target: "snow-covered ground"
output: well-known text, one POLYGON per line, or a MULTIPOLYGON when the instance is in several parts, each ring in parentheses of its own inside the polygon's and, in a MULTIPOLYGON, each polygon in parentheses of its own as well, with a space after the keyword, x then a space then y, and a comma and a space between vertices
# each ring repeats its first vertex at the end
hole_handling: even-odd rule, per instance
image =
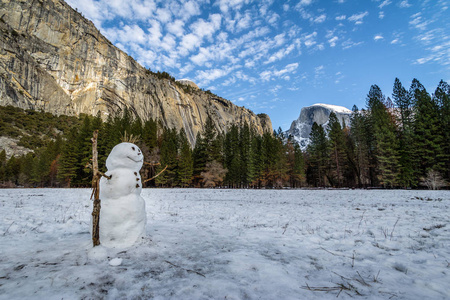
POLYGON ((144 189, 141 196, 146 200, 147 218, 147 236, 140 244, 127 249, 92 248, 89 231, 91 205, 89 189, 5 189, 0 191, 0 299, 280 299, 332 299, 336 298, 389 299, 450 299, 450 191, 310 190, 209 190, 187 189, 144 189))

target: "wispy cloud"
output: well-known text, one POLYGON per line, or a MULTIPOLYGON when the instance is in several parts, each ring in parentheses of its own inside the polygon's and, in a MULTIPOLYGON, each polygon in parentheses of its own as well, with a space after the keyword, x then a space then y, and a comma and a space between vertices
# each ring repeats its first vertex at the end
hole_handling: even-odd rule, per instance
POLYGON ((400 8, 407 8, 411 7, 411 4, 409 4, 408 0, 404 0, 400 2, 399 5, 400 8))
POLYGON ((373 39, 376 41, 382 40, 385 38, 380 34, 376 34, 373 39))
POLYGON ((417 29, 422 30, 426 30, 431 21, 429 20, 425 20, 422 18, 422 14, 420 12, 411 16, 411 19, 409 23, 411 25, 417 29))
POLYGON ((357 14, 354 14, 349 17, 348 18, 349 21, 355 22, 356 25, 359 25, 363 23, 363 19, 367 16, 368 16, 369 12, 367 11, 363 12, 357 14))
POLYGON ((298 63, 293 63, 285 66, 283 69, 279 70, 275 69, 271 70, 267 70, 260 73, 260 76, 261 80, 265 81, 269 81, 273 78, 279 78, 290 79, 286 76, 291 73, 295 73, 295 72, 299 65, 298 63))
POLYGON ((383 7, 390 5, 392 2, 389 0, 384 0, 378 7, 381 9, 383 9, 383 7))

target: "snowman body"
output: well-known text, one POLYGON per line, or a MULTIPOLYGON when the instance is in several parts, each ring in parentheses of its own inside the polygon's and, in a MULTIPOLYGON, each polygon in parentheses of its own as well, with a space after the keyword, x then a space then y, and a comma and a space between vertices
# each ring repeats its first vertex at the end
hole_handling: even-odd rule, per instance
POLYGON ((131 246, 145 235, 146 215, 144 199, 140 195, 142 188, 142 184, 139 172, 143 163, 143 156, 141 150, 135 145, 131 143, 122 143, 117 145, 113 148, 106 161, 106 166, 108 170, 105 174, 112 177, 109 179, 102 177, 100 181, 100 197, 101 201, 100 220, 99 224, 100 228, 100 240, 101 244, 107 247, 112 247, 123 248, 131 246))

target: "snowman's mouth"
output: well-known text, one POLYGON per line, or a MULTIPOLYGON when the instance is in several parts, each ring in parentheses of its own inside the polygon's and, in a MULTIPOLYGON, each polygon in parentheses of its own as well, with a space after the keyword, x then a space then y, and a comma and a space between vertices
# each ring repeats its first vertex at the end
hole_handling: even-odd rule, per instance
POLYGON ((142 157, 140 160, 136 160, 128 156, 126 157, 128 158, 134 162, 138 163, 141 162, 142 162, 142 157))

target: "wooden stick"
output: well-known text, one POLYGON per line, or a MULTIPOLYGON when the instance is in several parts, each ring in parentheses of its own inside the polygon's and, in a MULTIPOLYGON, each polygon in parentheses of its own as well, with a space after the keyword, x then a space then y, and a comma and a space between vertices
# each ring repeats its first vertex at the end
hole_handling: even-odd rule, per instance
POLYGON ((100 211, 101 207, 101 201, 99 197, 99 180, 101 175, 98 169, 98 154, 97 147, 98 129, 93 134, 93 138, 91 139, 92 143, 92 152, 93 156, 92 161, 93 176, 92 183, 93 192, 94 200, 93 204, 92 221, 92 239, 94 247, 100 245, 99 230, 100 211))
POLYGON ((156 175, 153 177, 145 180, 144 183, 154 179, 160 175, 167 169, 168 165, 166 165, 166 167, 156 175))

